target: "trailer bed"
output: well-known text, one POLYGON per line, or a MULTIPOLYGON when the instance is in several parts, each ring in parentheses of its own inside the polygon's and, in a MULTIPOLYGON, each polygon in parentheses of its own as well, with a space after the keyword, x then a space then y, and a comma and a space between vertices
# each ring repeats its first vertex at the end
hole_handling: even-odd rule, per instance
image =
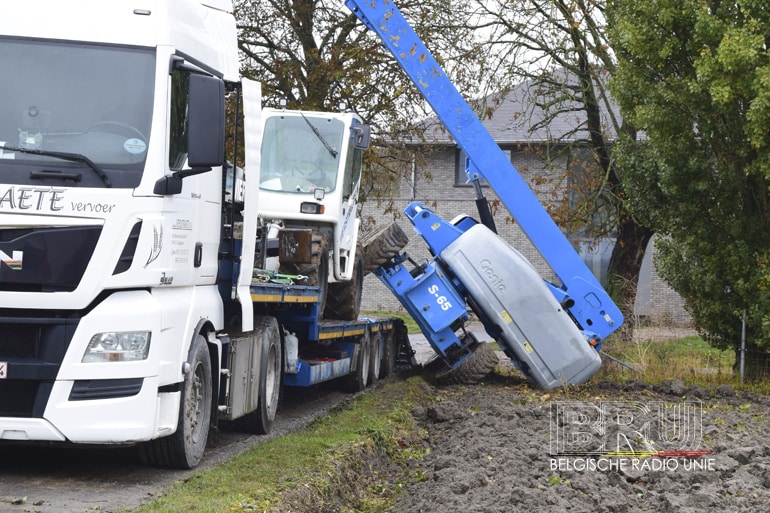
POLYGON ((392 370, 416 367, 414 356, 403 321, 396 318, 368 318, 364 317, 351 321, 324 319, 318 313, 320 290, 317 286, 298 285, 267 282, 255 282, 250 286, 251 298, 259 311, 276 317, 285 330, 298 338, 296 366, 292 363, 285 370, 283 385, 294 386, 309 386, 350 375, 356 371, 355 363, 362 341, 367 340, 380 345, 376 353, 381 359, 385 375, 392 370))

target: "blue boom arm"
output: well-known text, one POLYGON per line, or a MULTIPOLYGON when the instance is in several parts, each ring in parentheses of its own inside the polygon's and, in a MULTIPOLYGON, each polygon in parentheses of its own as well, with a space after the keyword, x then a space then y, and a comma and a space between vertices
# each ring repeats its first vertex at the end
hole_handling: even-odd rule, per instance
POLYGON ((623 315, 511 163, 406 20, 391 0, 346 0, 346 6, 371 30, 378 34, 385 46, 419 89, 447 130, 472 161, 471 167, 478 175, 471 179, 484 177, 561 282, 560 286, 547 283, 557 299, 570 313, 581 329, 593 332, 603 339, 619 327, 623 321, 623 315))

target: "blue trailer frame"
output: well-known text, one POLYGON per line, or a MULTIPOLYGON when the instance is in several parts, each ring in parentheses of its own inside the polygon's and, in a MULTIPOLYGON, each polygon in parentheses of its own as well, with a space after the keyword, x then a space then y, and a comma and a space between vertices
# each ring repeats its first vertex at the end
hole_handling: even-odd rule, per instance
POLYGON ((322 319, 318 311, 320 290, 318 286, 270 283, 258 282, 250 285, 251 299, 261 313, 273 316, 278 320, 280 326, 297 337, 299 346, 297 362, 283 377, 283 384, 287 386, 306 387, 350 375, 354 370, 355 357, 364 337, 369 336, 375 342, 381 345, 378 354, 385 352, 385 339, 393 336, 393 349, 406 353, 396 357, 396 365, 400 367, 412 367, 416 366, 405 328, 400 320, 391 318, 379 319, 360 318, 352 321, 322 319))

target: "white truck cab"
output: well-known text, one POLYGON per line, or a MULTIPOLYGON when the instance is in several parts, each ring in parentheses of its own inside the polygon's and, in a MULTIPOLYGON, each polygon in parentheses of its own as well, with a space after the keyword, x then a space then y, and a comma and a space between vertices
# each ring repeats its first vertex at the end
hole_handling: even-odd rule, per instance
POLYGON ((355 320, 320 323, 321 286, 271 284, 254 279, 255 264, 268 256, 260 213, 260 191, 283 198, 267 215, 286 208, 293 215, 281 214, 282 224, 325 225, 324 233, 335 240, 333 276, 342 281, 352 273, 358 225, 355 202, 360 180, 360 151, 368 142, 368 132, 352 114, 305 114, 308 121, 286 114, 263 125, 260 84, 240 78, 235 23, 230 0, 87 0, 79 2, 41 1, 7 3, 0 18, 0 347, 0 443, 35 442, 136 445, 144 462, 161 467, 192 468, 201 461, 211 426, 239 419, 239 426, 255 433, 268 433, 276 413, 282 386, 309 386, 338 378, 345 389, 358 392, 380 373, 380 362, 401 353, 389 348, 407 335, 393 320, 355 320), (298 181, 288 189, 274 171, 311 171, 299 164, 313 150, 322 150, 323 166, 330 166, 328 185, 298 181), (261 182, 262 129, 267 129, 265 150, 267 178, 261 182), (231 99, 235 119, 225 118, 225 100, 231 99), (237 132, 225 158, 225 133, 237 132), (239 144, 243 144, 243 168, 239 167, 239 144), (310 209, 313 222, 301 221, 310 209), (291 168, 280 162, 294 159, 291 168))
POLYGON ((101 443, 147 441, 177 432, 188 381, 190 356, 201 338, 203 350, 216 358, 218 341, 212 334, 223 326, 223 304, 216 283, 221 229, 222 180, 220 171, 224 160, 224 103, 226 84, 238 82, 236 31, 230 1, 85 0, 80 2, 42 1, 6 3, 0 21, 0 241, 0 358, 4 372, 0 379, 0 439, 101 443))

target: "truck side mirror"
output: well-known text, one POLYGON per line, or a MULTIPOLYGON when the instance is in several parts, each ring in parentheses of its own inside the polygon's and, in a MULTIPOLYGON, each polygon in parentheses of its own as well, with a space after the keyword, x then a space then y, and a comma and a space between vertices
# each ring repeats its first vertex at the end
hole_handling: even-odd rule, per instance
POLYGON ((352 127, 353 135, 353 140, 354 148, 363 150, 368 149, 370 145, 371 133, 371 127, 368 125, 358 124, 352 127))
MULTIPOLYGON (((224 165, 224 141, 225 123, 224 82, 218 78, 186 70, 189 81, 185 93, 181 97, 185 102, 178 106, 180 121, 185 125, 186 133, 185 147, 181 149, 179 154, 187 163, 187 169, 175 169, 172 174, 161 178, 155 183, 154 194, 169 195, 179 194, 182 189, 182 182, 185 177, 210 171, 212 167, 224 165)), ((172 61, 176 69, 183 69, 183 61, 172 61)), ((174 110, 172 106, 172 118, 174 110)))
POLYGON ((189 88, 187 156, 189 168, 209 168, 222 165, 224 161, 224 141, 225 125, 224 82, 218 78, 199 74, 190 74, 189 88))
POLYGON ((182 189, 182 176, 168 175, 161 178, 155 182, 153 193, 160 195, 173 195, 181 193, 182 189))

